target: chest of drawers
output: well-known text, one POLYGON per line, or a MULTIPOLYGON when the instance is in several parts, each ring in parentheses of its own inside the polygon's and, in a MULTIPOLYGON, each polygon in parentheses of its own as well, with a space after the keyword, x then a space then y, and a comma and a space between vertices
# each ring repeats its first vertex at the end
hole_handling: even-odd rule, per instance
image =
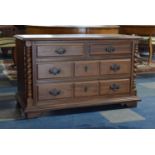
POLYGON ((136 95, 135 81, 134 81, 136 69, 135 64, 136 64, 137 42, 139 38, 134 36, 118 35, 80 35, 17 35, 16 38, 17 62, 18 78, 18 85, 17 100, 23 111, 28 118, 40 115, 42 113, 51 110, 92 106, 100 106, 108 104, 120 104, 134 107, 139 99, 136 95))

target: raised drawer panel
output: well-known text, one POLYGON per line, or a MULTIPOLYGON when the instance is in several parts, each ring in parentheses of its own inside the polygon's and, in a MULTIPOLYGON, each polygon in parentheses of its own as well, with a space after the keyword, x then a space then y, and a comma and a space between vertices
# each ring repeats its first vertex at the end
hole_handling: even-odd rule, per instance
POLYGON ((128 79, 119 79, 117 80, 106 80, 100 81, 100 95, 108 95, 112 94, 110 95, 119 94, 125 94, 129 93, 130 89, 130 80, 128 79))
POLYGON ((131 70, 131 61, 130 59, 126 59, 118 60, 120 59, 114 60, 115 59, 111 60, 104 60, 100 62, 100 71, 101 75, 121 74, 130 74, 131 70))
POLYGON ((113 42, 106 42, 94 44, 90 45, 90 55, 107 55, 124 54, 131 53, 131 43, 126 41, 118 41, 113 42))
POLYGON ((80 43, 71 44, 63 43, 56 43, 58 44, 43 45, 39 45, 37 48, 37 56, 40 57, 56 57, 71 56, 80 56, 84 55, 84 44, 80 43))
POLYGON ((99 62, 97 61, 77 61, 79 62, 75 62, 75 76, 78 77, 92 76, 96 76, 99 75, 99 62))
POLYGON ((39 64, 38 67, 38 79, 49 78, 61 78, 72 77, 73 75, 73 63, 71 62, 52 62, 54 63, 44 64, 39 64))
POLYGON ((61 84, 43 84, 38 86, 38 94, 39 100, 57 99, 65 98, 69 98, 73 96, 73 84, 65 83, 61 84))
POLYGON ((99 91, 98 82, 96 81, 92 81, 94 82, 81 82, 75 83, 75 97, 79 97, 90 96, 96 96, 100 93, 98 93, 99 91))

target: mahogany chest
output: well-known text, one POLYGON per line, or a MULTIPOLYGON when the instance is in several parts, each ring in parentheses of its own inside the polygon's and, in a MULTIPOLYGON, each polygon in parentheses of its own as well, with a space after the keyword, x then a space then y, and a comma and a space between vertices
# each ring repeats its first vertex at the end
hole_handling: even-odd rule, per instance
POLYGON ((136 106, 137 102, 139 99, 136 94, 135 80, 136 72, 136 58, 138 37, 123 35, 106 35, 84 34, 77 34, 73 35, 16 35, 17 64, 18 78, 18 85, 17 100, 25 115, 27 118, 38 116, 42 113, 51 110, 55 110, 69 108, 73 108, 91 106, 99 106, 109 104, 120 104, 130 106, 136 106))

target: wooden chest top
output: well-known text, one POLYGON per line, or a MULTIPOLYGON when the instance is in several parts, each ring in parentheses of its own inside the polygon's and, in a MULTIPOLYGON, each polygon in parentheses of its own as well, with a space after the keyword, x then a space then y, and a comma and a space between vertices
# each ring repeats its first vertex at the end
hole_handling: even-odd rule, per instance
POLYGON ((126 35, 116 34, 59 34, 55 35, 47 34, 44 34, 40 35, 15 35, 15 37, 21 40, 30 40, 28 41, 33 40, 35 41, 40 40, 71 40, 69 39, 74 40, 86 40, 90 39, 88 40, 101 39, 99 40, 104 39, 121 39, 130 40, 128 39, 134 40, 141 39, 141 37, 137 36, 126 35))

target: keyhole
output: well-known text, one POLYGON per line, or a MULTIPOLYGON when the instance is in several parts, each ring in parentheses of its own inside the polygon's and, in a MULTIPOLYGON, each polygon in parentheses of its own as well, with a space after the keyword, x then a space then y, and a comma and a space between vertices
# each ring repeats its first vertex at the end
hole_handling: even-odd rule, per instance
POLYGON ((87 92, 88 88, 86 85, 84 88, 84 92, 87 92))
POLYGON ((88 66, 85 66, 84 69, 86 73, 88 70, 88 66))

